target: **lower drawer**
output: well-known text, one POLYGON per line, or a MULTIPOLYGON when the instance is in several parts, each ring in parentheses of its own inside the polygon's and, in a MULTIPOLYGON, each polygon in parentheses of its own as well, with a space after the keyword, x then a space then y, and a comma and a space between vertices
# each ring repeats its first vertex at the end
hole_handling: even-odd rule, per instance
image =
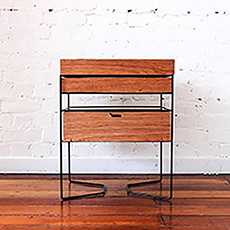
POLYGON ((171 114, 168 112, 65 112, 63 115, 63 142, 71 142, 69 141, 77 142, 144 142, 170 141, 171 133, 171 114))

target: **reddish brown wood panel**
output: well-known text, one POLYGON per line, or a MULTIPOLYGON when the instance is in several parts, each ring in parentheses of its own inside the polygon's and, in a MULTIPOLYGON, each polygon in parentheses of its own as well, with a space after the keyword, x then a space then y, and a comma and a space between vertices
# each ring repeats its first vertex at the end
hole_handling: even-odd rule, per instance
POLYGON ((63 114, 63 140, 67 142, 72 141, 76 141, 109 142, 115 141, 122 142, 134 142, 157 141, 170 141, 170 112, 110 112, 68 112, 63 114))
POLYGON ((168 93, 172 92, 172 78, 142 77, 88 77, 84 78, 62 78, 62 92, 69 93, 92 93, 96 92, 111 93, 163 93, 168 93))
MULTIPOLYGON (((62 211, 59 206, 40 206, 36 205, 32 206, 28 206, 26 207, 22 205, 18 205, 12 210, 12 206, 5 206, 0 208, 1 215, 8 215, 9 213, 16 216, 19 212, 22 215, 38 215, 42 213, 46 213, 48 215, 59 215, 63 213, 68 213, 72 215, 76 213, 79 215, 88 215, 92 216, 96 214, 101 216, 105 214, 109 215, 124 214, 124 210, 127 215, 159 215, 159 208, 154 208, 149 205, 149 206, 138 205, 134 206, 123 205, 115 206, 104 205, 99 209, 98 207, 86 206, 82 205, 80 206, 74 206, 69 209, 68 205, 63 206, 62 211)), ((197 215, 198 212, 204 215, 210 215, 221 216, 229 214, 229 207, 205 207, 201 206, 196 208, 197 209, 192 209, 191 206, 187 206, 183 207, 178 206, 172 207, 168 206, 163 208, 164 215, 169 215, 173 212, 174 215, 179 215, 181 216, 185 214, 188 215, 197 215)))
POLYGON ((199 215, 193 216, 185 215, 177 216, 174 215, 170 216, 163 216, 166 226, 172 226, 170 227, 177 226, 190 226, 195 228, 193 229, 197 229, 197 227, 210 226, 210 227, 214 226, 221 227, 229 227, 226 229, 229 229, 230 223, 230 216, 218 216, 218 217, 211 215, 205 216, 199 215))
POLYGON ((61 75, 174 75, 174 60, 155 60, 145 59, 147 60, 139 59, 141 60, 135 59, 62 59, 60 64, 61 70, 61 75))
POLYGON ((136 216, 134 219, 133 216, 124 216, 126 215, 118 216, 113 216, 105 215, 101 216, 93 215, 95 216, 87 215, 82 216, 77 214, 73 215, 64 215, 64 213, 60 216, 52 215, 28 216, 0 216, 0 225, 11 225, 15 226, 19 225, 34 226, 38 225, 43 226, 47 225, 56 226, 63 226, 69 225, 71 230, 71 226, 75 226, 75 229, 81 229, 88 226, 112 226, 110 227, 116 226, 118 230, 120 226, 130 226, 130 224, 135 227, 146 225, 151 226, 162 226, 162 219, 158 216, 136 216))

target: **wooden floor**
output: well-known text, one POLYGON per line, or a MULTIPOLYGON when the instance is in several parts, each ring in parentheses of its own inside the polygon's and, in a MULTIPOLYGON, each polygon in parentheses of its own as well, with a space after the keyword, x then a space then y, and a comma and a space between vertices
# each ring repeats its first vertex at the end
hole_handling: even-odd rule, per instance
MULTIPOLYGON (((20 230, 29 229, 34 230, 49 229, 53 230, 78 229, 119 229, 123 230, 132 229, 203 229, 207 230, 218 229, 230 229, 230 175, 208 176, 198 175, 188 176, 176 175, 174 182, 174 197, 171 202, 165 201, 155 201, 151 199, 127 196, 125 186, 128 183, 154 178, 154 176, 134 175, 114 175, 116 176, 106 175, 103 176, 97 175, 92 176, 86 175, 80 178, 100 183, 104 183, 107 187, 107 192, 105 196, 100 198, 92 198, 61 202, 59 198, 59 180, 58 176, 40 176, 32 175, 28 176, 0 175, 0 230, 20 230)), ((135 188, 135 191, 140 191, 158 194, 167 195, 168 184, 169 180, 165 178, 162 186, 158 185, 135 188)), ((65 184, 66 194, 76 195, 92 191, 98 191, 98 189, 73 185, 69 188, 67 181, 65 184)))

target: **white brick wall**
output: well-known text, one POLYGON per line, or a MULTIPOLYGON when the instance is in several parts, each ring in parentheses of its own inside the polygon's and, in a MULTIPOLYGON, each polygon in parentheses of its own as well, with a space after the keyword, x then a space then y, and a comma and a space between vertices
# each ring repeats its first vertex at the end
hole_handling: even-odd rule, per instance
MULTIPOLYGON (((146 0, 142 1, 134 0, 118 1, 106 0, 68 0, 64 1, 58 0, 20 0, 0 0, 0 166, 0 172, 58 172, 58 141, 59 135, 58 124, 58 99, 59 59, 64 58, 171 58, 176 59, 175 90, 176 94, 175 103, 175 172, 197 173, 204 172, 214 173, 229 172, 230 144, 230 96, 229 92, 230 78, 229 62, 230 58, 230 2, 226 0, 178 0, 174 1, 166 0, 146 0)), ((157 158, 158 146, 153 144, 121 143, 79 143, 72 147, 74 157, 79 157, 79 162, 75 158, 73 169, 77 172, 148 172, 158 169, 157 158)), ((84 97, 81 95, 73 100, 78 103, 114 104, 155 103, 154 96, 132 97, 120 95, 84 97)))

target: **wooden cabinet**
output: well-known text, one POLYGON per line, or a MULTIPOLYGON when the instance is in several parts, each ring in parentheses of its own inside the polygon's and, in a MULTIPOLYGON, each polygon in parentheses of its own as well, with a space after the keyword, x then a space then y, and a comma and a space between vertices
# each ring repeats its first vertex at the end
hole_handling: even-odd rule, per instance
MULTIPOLYGON (((132 192, 130 188, 140 185, 136 184, 127 185, 127 190, 128 194, 150 196, 154 198, 167 199, 171 199, 172 195, 173 155, 173 88, 174 60, 133 60, 129 59, 119 60, 110 60, 78 59, 77 60, 67 59, 61 60, 60 91, 60 141, 61 187, 61 199, 80 198, 77 196, 64 198, 63 195, 62 163, 63 159, 62 154, 62 146, 63 142, 68 142, 68 177, 70 182, 77 183, 71 179, 70 161, 70 143, 79 142, 160 142, 160 181, 143 182, 146 183, 155 183, 161 181, 163 177, 162 168, 162 146, 164 142, 171 142, 171 148, 170 156, 171 162, 170 176, 171 180, 170 185, 170 196, 158 196, 147 194, 143 194, 132 192), (70 105, 70 98, 72 94, 98 94, 104 94, 159 94, 159 104, 156 106, 93 106, 78 106, 70 105), (171 99, 171 104, 169 108, 163 105, 164 95, 170 95, 171 99), (63 109, 63 95, 65 95, 67 107, 63 109)), ((103 191, 95 194, 87 194, 83 196, 105 195, 105 185, 94 185, 103 188, 103 191)))

